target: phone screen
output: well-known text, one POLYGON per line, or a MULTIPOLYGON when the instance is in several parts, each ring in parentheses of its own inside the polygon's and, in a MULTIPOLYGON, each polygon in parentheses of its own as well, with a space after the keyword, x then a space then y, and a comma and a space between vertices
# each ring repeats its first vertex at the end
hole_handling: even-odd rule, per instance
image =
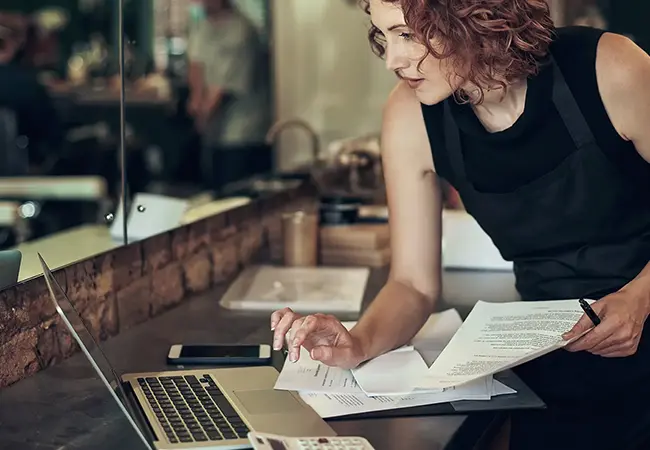
POLYGON ((183 345, 181 349, 180 358, 228 358, 233 357, 242 358, 258 358, 260 353, 260 348, 256 345, 245 346, 211 345, 193 345, 187 346, 183 345))

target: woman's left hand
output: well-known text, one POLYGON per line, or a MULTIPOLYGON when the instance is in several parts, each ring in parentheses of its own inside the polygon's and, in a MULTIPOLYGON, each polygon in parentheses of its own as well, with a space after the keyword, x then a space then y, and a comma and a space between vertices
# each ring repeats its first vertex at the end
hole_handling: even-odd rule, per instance
POLYGON ((650 312, 650 304, 647 293, 640 294, 628 289, 624 289, 591 304, 592 309, 601 318, 601 323, 595 327, 589 317, 585 314, 571 330, 562 337, 566 340, 570 340, 586 332, 583 336, 565 347, 565 349, 574 352, 585 351, 604 357, 626 357, 636 353, 645 322, 650 312), (586 331, 593 328, 590 332, 586 331))

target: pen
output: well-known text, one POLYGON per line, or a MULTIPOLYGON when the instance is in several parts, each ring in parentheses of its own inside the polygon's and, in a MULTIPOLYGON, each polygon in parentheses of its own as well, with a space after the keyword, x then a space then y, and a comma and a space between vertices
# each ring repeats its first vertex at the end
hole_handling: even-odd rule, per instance
POLYGON ((597 314, 594 311, 591 307, 585 300, 581 298, 579 301, 580 305, 584 311, 587 316, 588 316, 595 326, 599 325, 601 321, 597 314))

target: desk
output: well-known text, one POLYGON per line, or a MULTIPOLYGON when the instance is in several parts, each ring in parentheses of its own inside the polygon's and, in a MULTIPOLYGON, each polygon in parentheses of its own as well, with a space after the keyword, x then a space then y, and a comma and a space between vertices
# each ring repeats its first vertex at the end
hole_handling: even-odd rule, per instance
MULTIPOLYGON (((5 450, 78 449, 107 450, 112 449, 129 450, 142 448, 106 391, 94 375, 83 355, 78 354, 64 362, 0 391, 0 442, 5 450)), ((272 341, 267 314, 227 311, 219 307, 218 300, 225 290, 221 288, 187 301, 179 307, 144 324, 123 333, 104 344, 104 350, 118 372, 153 371, 166 369, 166 354, 170 344, 184 342, 258 343, 272 341)), ((339 420, 331 423, 339 434, 366 436, 378 450, 443 450, 455 434, 470 433, 468 416, 437 416, 363 420, 339 420)), ((446 307, 463 299, 469 305, 469 296, 462 296, 463 286, 469 286, 496 295, 501 292, 502 301, 513 300, 511 274, 454 273, 451 277, 445 276, 446 285, 456 297, 445 299, 446 307)), ((366 302, 373 297, 386 279, 387 269, 372 270, 366 294, 366 302)))

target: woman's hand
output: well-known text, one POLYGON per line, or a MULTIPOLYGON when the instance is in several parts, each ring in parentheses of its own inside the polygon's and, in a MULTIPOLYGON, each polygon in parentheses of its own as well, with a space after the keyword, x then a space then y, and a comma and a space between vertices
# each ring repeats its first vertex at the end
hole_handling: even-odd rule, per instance
POLYGON ((591 328, 593 329, 580 338, 568 345, 566 349, 573 352, 585 351, 604 357, 625 357, 635 354, 637 350, 645 322, 650 312, 650 306, 646 295, 641 295, 624 289, 594 302, 591 306, 594 311, 601 319, 601 323, 595 327, 590 319, 585 314, 572 329, 563 336, 565 340, 570 340, 584 333, 591 328))
POLYGON ((316 314, 303 317, 295 313, 288 307, 273 313, 271 317, 271 328, 274 332, 274 339, 273 344, 274 350, 280 350, 286 339, 290 361, 295 362, 299 359, 301 346, 305 347, 310 353, 311 358, 327 365, 349 369, 356 367, 364 360, 362 347, 358 339, 354 338, 338 319, 330 315, 316 314))

